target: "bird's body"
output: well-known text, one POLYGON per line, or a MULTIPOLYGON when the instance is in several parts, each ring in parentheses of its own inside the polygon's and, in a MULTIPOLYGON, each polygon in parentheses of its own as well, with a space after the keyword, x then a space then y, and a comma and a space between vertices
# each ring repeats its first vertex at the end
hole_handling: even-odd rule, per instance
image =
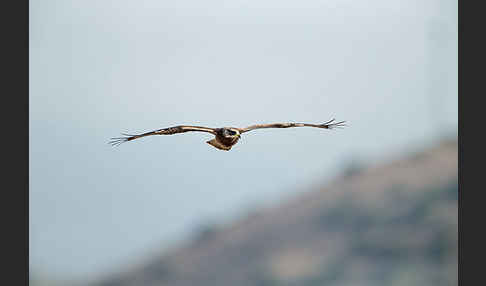
POLYGON ((334 119, 322 124, 294 123, 284 123, 264 124, 254 125, 244 128, 228 127, 216 128, 212 128, 197 126, 191 126, 181 125, 157 130, 137 135, 129 134, 121 134, 126 137, 113 138, 109 143, 115 146, 128 141, 147 136, 156 135, 169 135, 193 131, 205 132, 213 134, 215 138, 206 142, 218 149, 227 151, 231 149, 233 145, 235 145, 241 137, 241 134, 255 129, 270 128, 279 128, 302 127, 307 126, 328 129, 345 126, 344 121, 333 123, 334 119))
POLYGON ((237 128, 227 127, 222 127, 224 128, 219 128, 215 129, 215 138, 206 142, 207 143, 221 150, 225 150, 226 151, 230 150, 232 146, 236 144, 240 138, 240 133, 238 129, 237 128))

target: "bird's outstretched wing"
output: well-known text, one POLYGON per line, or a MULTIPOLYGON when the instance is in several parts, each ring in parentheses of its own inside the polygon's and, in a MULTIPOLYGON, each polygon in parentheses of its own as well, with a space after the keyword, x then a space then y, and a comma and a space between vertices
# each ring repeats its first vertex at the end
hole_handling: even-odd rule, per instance
POLYGON ((123 137, 119 137, 113 138, 109 141, 109 144, 116 146, 128 141, 147 136, 156 135, 169 135, 187 132, 193 131, 206 132, 213 134, 217 134, 214 128, 203 127, 197 126, 189 126, 182 125, 162 129, 160 129, 145 133, 141 134, 128 134, 122 133, 123 137))
POLYGON ((266 128, 280 128, 301 127, 305 127, 303 126, 322 128, 326 129, 341 128, 345 126, 345 121, 336 122, 335 123, 333 119, 329 121, 322 124, 318 124, 298 123, 282 123, 264 124, 260 124, 249 126, 245 128, 239 128, 240 133, 244 133, 252 130, 266 128))

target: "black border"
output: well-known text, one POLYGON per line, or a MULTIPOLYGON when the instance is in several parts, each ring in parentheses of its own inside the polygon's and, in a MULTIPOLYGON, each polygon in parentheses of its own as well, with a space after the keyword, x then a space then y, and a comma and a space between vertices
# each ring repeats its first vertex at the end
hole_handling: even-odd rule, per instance
POLYGON ((465 139, 466 135, 480 135, 484 132, 481 127, 468 132, 466 129, 472 130, 473 123, 483 123, 484 106, 480 101, 486 95, 480 85, 474 87, 474 83, 484 81, 484 67, 481 60, 484 54, 482 40, 484 21, 483 9, 475 9, 476 14, 471 7, 466 8, 460 0, 458 6, 458 155, 458 170, 459 182, 458 205, 458 285, 471 285, 482 284, 483 279, 483 264, 479 256, 483 254, 481 245, 484 244, 485 235, 483 233, 484 201, 479 197, 484 191, 484 183, 477 180, 482 175, 484 167, 473 161, 484 158, 478 154, 484 154, 477 144, 483 145, 483 139, 465 139), (473 105, 467 99, 474 98, 477 104, 473 105), (469 45, 465 40, 469 33, 469 45), (476 118, 467 120, 468 115, 476 118), (467 68, 468 64, 476 69, 467 68))
POLYGON ((28 165, 29 147, 28 141, 29 131, 29 93, 29 64, 28 60, 29 54, 29 0, 20 1, 7 1, 2 3, 0 22, 2 29, 2 68, 4 72, 2 78, 2 139, 3 162, 2 183, 2 200, 3 205, 0 216, 2 220, 2 259, 4 263, 2 274, 2 280, 4 285, 29 285, 29 258, 28 254, 29 242, 29 215, 28 211, 29 173, 28 165))

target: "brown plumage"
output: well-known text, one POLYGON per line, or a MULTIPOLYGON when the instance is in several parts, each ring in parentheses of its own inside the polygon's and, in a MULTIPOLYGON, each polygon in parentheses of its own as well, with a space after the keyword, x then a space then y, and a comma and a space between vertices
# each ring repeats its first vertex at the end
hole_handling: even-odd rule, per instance
POLYGON ((196 126, 189 126, 183 125, 166 128, 153 131, 141 134, 126 134, 122 133, 123 137, 111 138, 109 144, 116 146, 128 141, 151 135, 170 135, 192 131, 206 132, 215 135, 215 138, 206 142, 218 149, 227 151, 231 149, 231 147, 237 143, 241 136, 241 134, 255 129, 272 128, 309 127, 329 129, 337 128, 345 126, 344 121, 333 123, 334 119, 322 124, 294 123, 284 123, 262 124, 254 125, 243 128, 228 127, 218 128, 212 128, 196 126))

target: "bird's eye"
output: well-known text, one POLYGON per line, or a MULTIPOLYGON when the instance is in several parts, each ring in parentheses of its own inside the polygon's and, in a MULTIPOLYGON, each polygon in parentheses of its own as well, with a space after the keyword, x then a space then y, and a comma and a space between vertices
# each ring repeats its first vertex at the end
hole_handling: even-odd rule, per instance
POLYGON ((231 135, 235 135, 236 133, 236 132, 232 130, 228 130, 228 133, 231 135))

